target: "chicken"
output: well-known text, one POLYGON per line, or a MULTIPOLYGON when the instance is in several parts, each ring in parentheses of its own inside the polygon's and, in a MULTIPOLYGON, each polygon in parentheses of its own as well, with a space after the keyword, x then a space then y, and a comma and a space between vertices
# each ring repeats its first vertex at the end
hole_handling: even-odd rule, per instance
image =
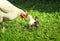
POLYGON ((12 20, 15 19, 17 16, 25 16, 25 17, 23 17, 24 18, 27 17, 27 15, 26 12, 23 11, 22 9, 18 8, 9 2, 8 0, 0 0, 0 11, 1 11, 0 13, 0 20, 2 23, 3 17, 8 18, 9 20, 12 20), (3 12, 2 14, 1 12, 3 12), (4 16, 1 16, 4 15, 4 16), (5 13, 3 14, 3 13, 5 13), (2 11, 1 11, 2 10, 2 11))

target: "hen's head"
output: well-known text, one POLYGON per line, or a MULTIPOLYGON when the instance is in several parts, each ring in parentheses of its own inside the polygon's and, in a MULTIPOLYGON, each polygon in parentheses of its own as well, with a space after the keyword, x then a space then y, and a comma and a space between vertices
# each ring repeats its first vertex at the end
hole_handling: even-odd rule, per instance
POLYGON ((26 10, 25 14, 21 14, 21 18, 27 18, 28 14, 28 12, 26 10))

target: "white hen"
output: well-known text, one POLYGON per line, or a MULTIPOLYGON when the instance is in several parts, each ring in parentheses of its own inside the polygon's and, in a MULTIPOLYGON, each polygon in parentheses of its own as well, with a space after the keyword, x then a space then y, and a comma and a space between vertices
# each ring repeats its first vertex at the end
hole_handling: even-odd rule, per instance
POLYGON ((25 15, 26 14, 22 9, 18 8, 11 3, 7 0, 0 0, 0 20, 2 23, 3 17, 10 19, 8 20, 12 20, 16 18, 16 17, 21 15, 21 14, 25 15), (1 12, 1 10, 2 10, 2 11, 1 12))

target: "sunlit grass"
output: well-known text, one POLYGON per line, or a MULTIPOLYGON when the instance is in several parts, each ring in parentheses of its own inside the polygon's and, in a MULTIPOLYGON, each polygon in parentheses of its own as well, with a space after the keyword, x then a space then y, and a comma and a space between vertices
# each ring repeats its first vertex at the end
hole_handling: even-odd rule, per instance
MULTIPOLYGON (((50 8, 46 9, 46 10, 45 12, 45 8, 43 11, 34 10, 33 8, 29 9, 28 7, 29 11, 28 9, 29 15, 30 13, 33 17, 34 18, 36 16, 38 16, 40 23, 40 25, 37 30, 35 28, 34 30, 28 29, 27 28, 28 26, 29 29, 28 25, 28 23, 29 21, 27 17, 25 20, 19 17, 18 17, 15 19, 11 21, 4 21, 3 23, 4 28, 5 26, 5 31, 3 34, 1 30, 0 31, 0 41, 60 41, 60 12, 57 12, 56 10, 56 13, 54 9, 53 8, 54 12, 46 12, 48 9, 51 11, 50 8)), ((52 6, 52 4, 47 4, 50 6, 52 6)), ((17 6, 21 8, 19 5, 17 6)), ((54 3, 53 5, 55 5, 54 3)), ((44 6, 43 5, 43 7, 44 7, 44 6)))

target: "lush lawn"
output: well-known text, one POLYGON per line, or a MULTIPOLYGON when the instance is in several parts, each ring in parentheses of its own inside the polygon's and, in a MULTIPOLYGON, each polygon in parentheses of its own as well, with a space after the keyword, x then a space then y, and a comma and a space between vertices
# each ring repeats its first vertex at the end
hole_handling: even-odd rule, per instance
MULTIPOLYGON (((15 19, 11 21, 4 21, 2 26, 6 27, 5 31, 3 34, 1 30, 0 31, 0 41, 60 41, 60 3, 58 2, 51 2, 49 3, 45 2, 41 2, 34 4, 32 1, 31 5, 32 4, 34 5, 29 6, 26 2, 25 5, 23 4, 24 5, 20 4, 22 5, 17 4, 17 6, 15 3, 16 6, 23 9, 24 10, 26 10, 27 9, 30 15, 31 14, 34 18, 34 16, 38 16, 38 17, 40 21, 40 25, 36 31, 36 29, 32 30, 31 29, 27 29, 28 25, 27 26, 28 22, 28 18, 24 19, 26 20, 19 18, 21 17, 18 17, 15 19), (26 4, 27 4, 28 5, 26 5, 26 4)), ((1 23, 0 25, 1 27, 1 23)))

